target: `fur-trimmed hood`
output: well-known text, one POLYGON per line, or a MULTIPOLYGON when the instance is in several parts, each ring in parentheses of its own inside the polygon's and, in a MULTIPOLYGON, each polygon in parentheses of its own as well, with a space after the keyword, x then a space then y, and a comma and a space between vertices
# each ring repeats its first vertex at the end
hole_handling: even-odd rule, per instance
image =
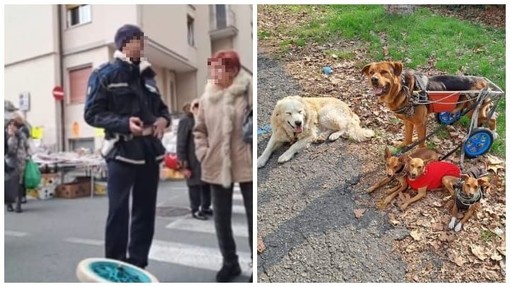
POLYGON ((246 71, 240 71, 229 87, 223 89, 210 81, 206 85, 204 93, 200 101, 199 110, 194 131, 197 157, 202 164, 202 180, 214 184, 220 184, 226 188, 235 182, 252 182, 252 147, 244 142, 242 136, 242 125, 246 112, 246 107, 251 105, 252 101, 251 90, 251 77, 246 71))
MULTIPOLYGON (((133 64, 132 62, 125 54, 118 50, 116 50, 113 55, 113 56, 115 59, 119 59, 128 63, 133 64)), ((147 69, 151 67, 151 63, 146 59, 141 57, 139 66, 140 70, 140 74, 146 70, 147 69)))
MULTIPOLYGON (((244 95, 246 91, 250 88, 251 84, 251 77, 246 71, 240 70, 238 74, 234 79, 231 85, 225 89, 221 89, 218 85, 214 84, 212 80, 208 80, 208 81, 205 87, 204 96, 208 99, 213 103, 218 102, 225 94, 229 94, 235 96, 244 95)), ((251 98, 250 103, 251 105, 251 98)))

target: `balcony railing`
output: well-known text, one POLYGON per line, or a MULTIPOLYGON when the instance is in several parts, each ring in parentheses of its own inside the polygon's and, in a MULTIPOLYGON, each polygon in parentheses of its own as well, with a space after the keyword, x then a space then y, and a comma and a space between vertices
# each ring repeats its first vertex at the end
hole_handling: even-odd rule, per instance
POLYGON ((236 19, 234 11, 230 10, 227 5, 211 5, 210 22, 211 20, 210 29, 210 35, 213 40, 225 38, 230 37, 237 35, 238 31, 236 24, 236 19))

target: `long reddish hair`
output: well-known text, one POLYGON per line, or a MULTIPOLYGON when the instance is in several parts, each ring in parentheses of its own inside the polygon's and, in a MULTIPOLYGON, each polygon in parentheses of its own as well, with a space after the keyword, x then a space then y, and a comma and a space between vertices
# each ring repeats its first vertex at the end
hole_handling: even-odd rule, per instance
POLYGON ((208 60, 208 65, 211 65, 212 60, 213 61, 219 61, 225 66, 225 70, 229 72, 234 72, 236 75, 240 70, 241 66, 239 56, 237 52, 233 50, 222 50, 217 52, 208 60))

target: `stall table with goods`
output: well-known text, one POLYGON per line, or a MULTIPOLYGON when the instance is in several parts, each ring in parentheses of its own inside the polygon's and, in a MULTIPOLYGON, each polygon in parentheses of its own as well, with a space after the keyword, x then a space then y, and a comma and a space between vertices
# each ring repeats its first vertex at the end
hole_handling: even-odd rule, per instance
POLYGON ((33 161, 38 164, 41 171, 41 183, 37 190, 30 190, 27 195, 33 198, 44 199, 48 199, 53 197, 66 198, 73 198, 89 196, 93 197, 96 194, 104 194, 106 189, 103 184, 95 184, 95 176, 105 177, 106 169, 104 160, 98 155, 76 152, 57 152, 55 153, 35 153, 32 157, 33 161), (66 181, 71 174, 74 175, 72 181, 66 181))

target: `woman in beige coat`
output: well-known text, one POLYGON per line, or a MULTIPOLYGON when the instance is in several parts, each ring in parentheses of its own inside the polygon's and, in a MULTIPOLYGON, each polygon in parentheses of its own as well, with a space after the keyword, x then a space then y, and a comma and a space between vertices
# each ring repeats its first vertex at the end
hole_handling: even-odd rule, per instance
POLYGON ((194 130, 197 159, 201 162, 202 170, 202 180, 211 184, 215 226, 220 249, 223 257, 223 265, 216 277, 217 282, 228 282, 241 273, 232 232, 231 218, 232 210, 233 184, 239 183, 247 215, 249 232, 249 244, 252 249, 252 200, 253 190, 252 145, 243 141, 242 127, 247 107, 251 107, 252 100, 251 85, 251 75, 242 70, 237 53, 233 51, 219 51, 209 61, 210 79, 200 100, 198 113, 194 130))

